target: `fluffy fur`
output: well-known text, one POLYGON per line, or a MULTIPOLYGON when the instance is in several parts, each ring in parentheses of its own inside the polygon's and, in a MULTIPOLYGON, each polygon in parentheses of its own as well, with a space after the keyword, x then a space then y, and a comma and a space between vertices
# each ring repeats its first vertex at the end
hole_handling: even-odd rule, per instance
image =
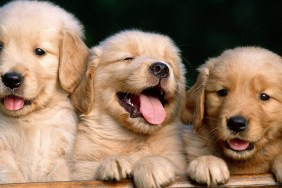
POLYGON ((184 67, 179 56, 179 50, 169 38, 163 35, 134 30, 130 30, 113 35, 92 49, 92 56, 88 68, 87 75, 72 97, 73 103, 82 113, 78 129, 78 133, 73 155, 74 171, 72 176, 74 180, 114 180, 118 181, 133 176, 136 187, 159 187, 168 184, 174 180, 177 173, 184 172, 185 162, 182 149, 182 144, 179 135, 179 125, 181 104, 185 96, 185 86, 184 67), (153 120, 148 117, 144 118, 146 112, 141 112, 142 104, 141 97, 150 98, 151 102, 156 100, 162 103, 162 107, 152 114, 153 120), (165 119, 159 121, 160 111, 164 109, 166 113, 165 119), (92 102, 94 107, 90 108, 92 102))
POLYGON ((183 121, 194 123, 195 133, 190 132, 186 132, 185 136, 186 150, 188 157, 189 164, 187 170, 189 177, 197 182, 210 185, 222 184, 228 181, 230 174, 253 174, 264 173, 272 171, 275 174, 277 181, 282 182, 281 160, 282 144, 282 76, 282 59, 277 55, 265 49, 257 47, 243 47, 225 51, 220 57, 210 59, 203 65, 199 69, 199 75, 197 81, 193 86, 186 94, 187 99, 186 108, 182 116, 183 121))
POLYGON ((73 16, 62 9, 48 2, 30 1, 13 1, 0 8, 0 72, 1 76, 0 85, 0 177, 0 183, 69 180, 69 170, 66 159, 70 156, 76 131, 77 117, 68 97, 68 96, 77 86, 86 70, 88 50, 81 38, 83 34, 81 25, 73 16))

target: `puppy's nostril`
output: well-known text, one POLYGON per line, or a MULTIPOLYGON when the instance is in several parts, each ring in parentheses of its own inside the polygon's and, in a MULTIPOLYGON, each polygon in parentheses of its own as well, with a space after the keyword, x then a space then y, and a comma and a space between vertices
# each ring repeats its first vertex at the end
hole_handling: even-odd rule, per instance
POLYGON ((238 132, 244 131, 247 127, 247 120, 244 118, 240 116, 232 116, 234 117, 230 117, 227 121, 227 126, 231 131, 238 132))
POLYGON ((11 89, 18 88, 22 83, 22 75, 18 73, 14 72, 10 72, 5 74, 2 76, 2 81, 6 87, 9 87, 11 89))
POLYGON ((153 63, 150 67, 151 72, 156 76, 160 78, 167 78, 169 75, 169 69, 167 65, 163 63, 159 62, 155 62, 157 63, 153 63))

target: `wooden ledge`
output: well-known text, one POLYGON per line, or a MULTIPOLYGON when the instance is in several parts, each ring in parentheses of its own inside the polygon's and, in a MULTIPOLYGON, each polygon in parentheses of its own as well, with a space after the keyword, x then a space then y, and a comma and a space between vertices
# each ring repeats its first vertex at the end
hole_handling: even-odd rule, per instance
MULTIPOLYGON (((65 182, 59 182, 37 183, 30 183, 8 184, 0 184, 0 188, 40 188, 85 188, 89 187, 93 188, 97 187, 101 188, 105 187, 118 187, 133 188, 134 186, 131 182, 130 180, 125 180, 118 183, 111 183, 99 181, 81 181, 73 182, 75 181, 65 182)), ((259 175, 240 175, 232 176, 227 184, 223 185, 223 187, 246 187, 250 186, 255 187, 261 186, 259 187, 274 187, 279 185, 275 180, 272 174, 261 174, 259 175)), ((201 187, 198 185, 196 185, 190 182, 185 176, 182 176, 177 178, 176 182, 169 186, 170 187, 201 187)))

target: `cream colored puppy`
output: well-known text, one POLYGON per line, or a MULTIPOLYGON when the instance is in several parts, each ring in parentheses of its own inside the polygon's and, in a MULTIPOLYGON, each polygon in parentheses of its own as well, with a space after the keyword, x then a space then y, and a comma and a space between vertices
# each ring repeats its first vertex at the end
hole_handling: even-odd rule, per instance
POLYGON ((0 183, 25 182, 69 180, 69 171, 67 160, 71 153, 76 130, 77 118, 68 96, 77 86, 86 68, 88 50, 81 39, 82 35, 82 28, 80 24, 71 14, 48 2, 36 1, 13 1, 0 8, 0 100, 0 183))
POLYGON ((179 132, 181 104, 185 96, 185 87, 184 68, 179 56, 179 50, 175 46, 171 39, 163 35, 133 30, 118 33, 108 38, 92 49, 92 59, 89 63, 87 75, 72 99, 76 107, 83 112, 79 125, 77 138, 74 149, 73 161, 74 165, 74 172, 72 176, 74 180, 91 180, 95 179, 109 181, 114 180, 118 181, 133 176, 136 187, 160 187, 171 183, 178 173, 184 172, 185 164, 179 132))
POLYGON ((228 181, 230 174, 255 174, 273 172, 278 182, 282 182, 282 84, 282 61, 281 57, 265 49, 256 47, 243 47, 224 51, 218 58, 212 58, 199 68, 200 73, 196 82, 193 86, 187 93, 186 111, 183 115, 183 119, 187 122, 192 121, 195 127, 196 133, 187 132, 185 136, 186 148, 189 164, 187 172, 190 178, 200 183, 211 185, 223 184, 228 181))

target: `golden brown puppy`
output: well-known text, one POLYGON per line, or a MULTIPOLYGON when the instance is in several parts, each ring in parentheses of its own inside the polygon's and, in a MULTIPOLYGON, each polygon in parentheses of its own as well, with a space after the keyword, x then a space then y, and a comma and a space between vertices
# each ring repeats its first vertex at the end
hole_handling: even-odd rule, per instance
POLYGON ((170 38, 163 35, 143 32, 135 30, 130 30, 113 35, 92 49, 92 59, 89 64, 87 75, 77 90, 77 94, 72 97, 74 104, 81 112, 85 112, 81 117, 73 155, 74 171, 72 176, 74 180, 114 180, 118 181, 133 176, 136 187, 158 187, 169 184, 175 179, 176 173, 184 172, 185 164, 179 132, 180 108, 185 96, 185 87, 184 68, 179 56, 179 51, 170 38), (89 108, 91 103, 93 103, 93 108, 89 108))
POLYGON ((185 136, 186 148, 189 163, 188 168, 188 176, 197 182, 210 185, 222 184, 227 182, 230 174, 256 174, 260 173, 273 172, 280 183, 282 180, 282 114, 282 59, 277 55, 265 49, 254 47, 243 47, 225 51, 220 57, 210 59, 204 65, 199 68, 200 73, 196 82, 186 95, 187 99, 186 110, 182 117, 187 122, 192 121, 195 129, 195 133, 187 132, 185 136))
POLYGON ((64 180, 69 180, 69 171, 66 159, 70 156, 76 131, 77 118, 68 96, 77 86, 85 72, 88 53, 88 50, 81 39, 82 31, 80 23, 69 13, 51 3, 39 1, 13 1, 0 8, 0 100, 0 183, 64 180))

